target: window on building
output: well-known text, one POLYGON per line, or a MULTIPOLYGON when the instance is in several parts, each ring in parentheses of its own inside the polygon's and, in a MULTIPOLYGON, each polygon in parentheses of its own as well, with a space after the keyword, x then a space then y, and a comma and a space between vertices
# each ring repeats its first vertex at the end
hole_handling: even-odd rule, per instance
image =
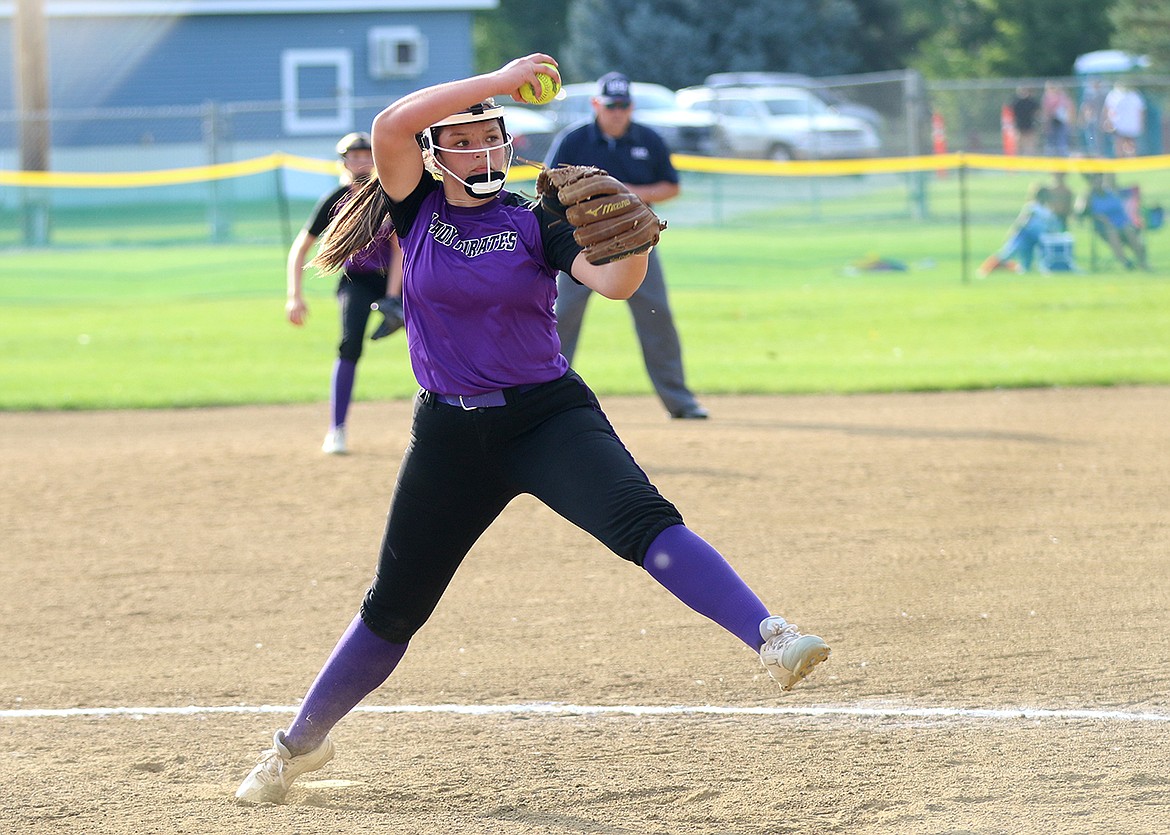
POLYGON ((324 133, 345 133, 353 128, 353 53, 346 49, 321 49, 317 50, 285 50, 282 54, 282 67, 281 80, 284 131, 291 135, 312 135, 324 133))
POLYGON ((369 30, 369 73, 372 79, 387 79, 418 76, 425 70, 427 59, 426 40, 416 27, 408 26, 376 27, 369 30))

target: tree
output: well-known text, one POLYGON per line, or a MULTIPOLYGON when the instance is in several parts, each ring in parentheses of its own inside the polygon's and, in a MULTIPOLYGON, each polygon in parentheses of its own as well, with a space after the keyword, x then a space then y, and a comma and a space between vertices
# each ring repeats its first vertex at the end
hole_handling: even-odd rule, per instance
POLYGON ((1109 16, 1115 31, 1111 46, 1136 54, 1150 56, 1153 72, 1166 72, 1170 65, 1170 0, 1114 0, 1109 16))
POLYGON ((701 21, 704 16, 702 3, 697 0, 678 0, 668 3, 657 0, 642 3, 616 2, 612 0, 574 0, 569 5, 568 28, 571 35, 561 58, 573 80, 594 79, 611 70, 619 70, 641 81, 658 82, 674 88, 699 83, 706 65, 703 56, 711 49, 711 35, 701 21))
POLYGON ((568 27, 571 35, 562 56, 574 78, 594 78, 616 68, 639 80, 656 82, 675 88, 700 83, 707 74, 720 71, 768 70, 824 75, 851 73, 861 68, 860 55, 856 47, 861 19, 852 0, 739 0, 722 15, 704 0, 645 0, 636 4, 623 0, 574 0, 569 7, 568 27))
POLYGON ((1112 30, 1107 11, 1113 0, 1028 0, 1027 4, 1013 0, 904 0, 903 14, 910 41, 918 45, 907 63, 930 78, 1026 77, 1071 76, 1074 59, 1080 54, 1107 47, 1112 30))
POLYGON ((784 71, 820 76, 912 67, 930 78, 1067 77, 1078 54, 1108 47, 1116 25, 1118 35, 1113 44, 1170 63, 1170 0, 837 0, 737 0, 722 7, 698 0, 501 0, 498 9, 478 15, 476 26, 477 67, 485 72, 518 55, 541 50, 557 56, 566 81, 590 80, 611 69, 621 69, 636 78, 676 87, 696 84, 711 72, 743 70, 784 71))
POLYGON ((904 21, 917 48, 907 62, 929 78, 978 78, 988 74, 984 53, 996 36, 994 8, 989 0, 950 0, 946 3, 935 0, 906 0, 904 7, 904 21))
POLYGON ((559 59, 565 37, 569 0, 499 0, 499 6, 491 11, 479 13, 476 17, 473 32, 475 51, 475 65, 477 72, 488 72, 519 56, 540 52, 550 54, 559 59))
POLYGON ((907 57, 911 54, 915 41, 912 33, 905 24, 903 14, 904 0, 853 0, 859 16, 858 37, 855 44, 858 54, 858 70, 865 72, 902 69, 906 68, 907 57))
POLYGON ((996 39, 988 48, 986 56, 989 75, 1012 77, 1047 77, 1072 75, 1075 58, 1081 54, 1108 46, 1113 29, 1108 12, 1110 3, 1099 0, 1030 0, 1026 4, 1015 0, 992 0, 996 21, 996 39))

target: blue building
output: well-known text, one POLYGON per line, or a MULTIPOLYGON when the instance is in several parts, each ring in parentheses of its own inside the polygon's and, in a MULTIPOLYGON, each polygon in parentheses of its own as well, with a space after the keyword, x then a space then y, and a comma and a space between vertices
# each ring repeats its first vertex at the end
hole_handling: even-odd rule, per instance
MULTIPOLYGON (((288 146, 291 139, 336 137, 352 130, 368 129, 374 115, 389 101, 420 87, 473 73, 472 25, 474 12, 496 8, 498 0, 149 0, 42 0, 44 10, 53 148, 150 145, 165 143, 208 143, 208 131, 221 133, 214 141, 266 144, 268 148, 288 146)), ((0 84, 0 151, 14 148, 17 138, 15 83, 0 84)), ((0 0, 0 77, 14 77, 13 0, 0 0)))

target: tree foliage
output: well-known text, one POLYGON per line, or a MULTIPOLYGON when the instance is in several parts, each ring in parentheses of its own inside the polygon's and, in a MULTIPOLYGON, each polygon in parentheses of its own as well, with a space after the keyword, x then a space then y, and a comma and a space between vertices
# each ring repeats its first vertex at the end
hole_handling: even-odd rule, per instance
POLYGON ((1170 0, 800 0, 737 0, 720 5, 698 0, 499 0, 499 8, 476 16, 476 67, 486 72, 519 55, 543 50, 557 56, 566 81, 592 80, 610 69, 620 69, 637 78, 677 87, 698 83, 713 72, 762 70, 822 76, 911 67, 931 78, 1054 77, 1070 75, 1077 55, 1113 46, 1149 55, 1161 66, 1170 66, 1170 0))
POLYGON ((904 0, 904 18, 911 40, 919 45, 907 62, 928 77, 940 78, 1029 77, 1056 77, 1072 75, 1073 61, 1079 54, 1108 47, 1113 29, 1108 12, 1113 0, 1004 0, 904 0))
POLYGON ((497 68, 517 57, 538 52, 550 54, 558 58, 566 35, 566 22, 570 0, 500 0, 497 9, 477 14, 473 33, 475 52, 475 65, 478 72, 487 72, 497 68))
POLYGON ((1147 55, 1151 60, 1151 71, 1159 73, 1170 72, 1170 0, 1114 0, 1109 16, 1115 31, 1111 46, 1139 55, 1147 55))
POLYGON ((914 33, 906 26, 904 19, 904 0, 853 0, 859 19, 858 35, 855 45, 858 55, 859 71, 868 72, 906 68, 906 61, 915 43, 914 33))
POLYGON ((978 77, 981 73, 975 69, 978 60, 977 56, 995 36, 994 19, 991 12, 981 0, 949 0, 943 3, 936 0, 903 0, 903 20, 913 42, 917 45, 914 53, 907 57, 907 62, 928 77, 942 78, 955 77, 978 77))
POLYGON ((1112 33, 1108 12, 1109 4, 1100 0, 1030 0, 1026 4, 1013 0, 995 0, 997 38, 988 55, 990 73, 995 76, 1046 77, 1072 75, 1075 58, 1083 53, 1107 47, 1112 33))
POLYGON ((616 68, 636 78, 676 87, 699 83, 706 74, 722 71, 758 70, 785 71, 824 75, 854 72, 861 68, 859 51, 855 47, 860 31, 860 16, 852 0, 740 0, 719 10, 704 0, 645 0, 636 4, 625 0, 573 0, 569 8, 568 29, 572 36, 565 50, 565 59, 575 77, 592 78, 616 68))

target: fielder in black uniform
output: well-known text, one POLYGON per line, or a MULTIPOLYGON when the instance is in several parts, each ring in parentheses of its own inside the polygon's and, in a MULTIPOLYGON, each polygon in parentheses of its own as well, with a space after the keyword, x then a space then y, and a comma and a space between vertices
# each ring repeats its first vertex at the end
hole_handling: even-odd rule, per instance
MULTIPOLYGON (((401 296, 402 254, 391 224, 386 224, 372 244, 347 260, 341 272, 337 290, 341 324, 341 338, 332 374, 330 392, 331 422, 321 450, 329 455, 347 453, 346 421, 356 374, 356 365, 362 354, 365 332, 372 308, 380 310, 386 319, 371 338, 380 338, 402 327, 401 296)), ((336 149, 342 163, 341 183, 336 189, 321 198, 290 248, 286 265, 287 289, 286 316, 293 325, 304 325, 308 310, 303 294, 303 273, 308 254, 330 223, 340 207, 373 173, 373 158, 370 137, 365 133, 350 133, 337 143, 336 149)))

